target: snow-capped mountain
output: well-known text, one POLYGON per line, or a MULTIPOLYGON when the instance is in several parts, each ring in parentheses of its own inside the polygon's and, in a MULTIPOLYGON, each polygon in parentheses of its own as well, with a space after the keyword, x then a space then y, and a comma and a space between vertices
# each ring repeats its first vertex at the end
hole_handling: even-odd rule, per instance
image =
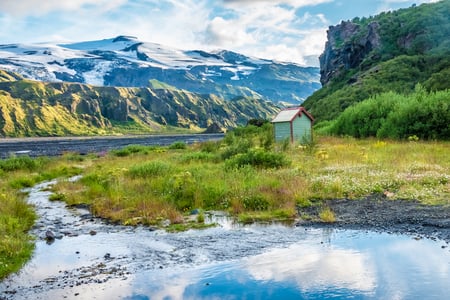
POLYGON ((70 44, 35 44, 31 45, 17 44, 0 45, 0 69, 15 72, 27 78, 40 81, 53 82, 63 81, 84 83, 99 86, 148 87, 158 88, 172 86, 176 88, 204 94, 216 94, 227 100, 243 96, 252 96, 278 102, 300 103, 320 86, 318 68, 304 67, 291 63, 282 63, 269 60, 253 58, 229 51, 206 52, 199 50, 186 51, 167 47, 159 44, 143 42, 134 37, 120 36, 115 38, 70 44))

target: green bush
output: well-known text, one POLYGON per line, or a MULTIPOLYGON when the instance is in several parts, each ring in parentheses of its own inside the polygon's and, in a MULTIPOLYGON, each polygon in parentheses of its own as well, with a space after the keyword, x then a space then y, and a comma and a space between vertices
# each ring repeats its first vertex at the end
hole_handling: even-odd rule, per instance
POLYGON ((261 195, 251 195, 253 196, 244 197, 243 202, 243 206, 246 210, 255 211, 264 211, 268 209, 269 207, 269 202, 261 195))
POLYGON ((10 186, 15 189, 19 189, 32 187, 35 183, 35 181, 30 177, 23 177, 25 178, 20 178, 14 179, 11 181, 10 182, 10 186))
POLYGON ((187 147, 186 143, 179 141, 177 142, 175 142, 171 144, 168 148, 172 150, 182 150, 187 148, 187 147))
POLYGON ((232 144, 227 147, 225 147, 221 153, 221 158, 224 160, 228 159, 238 154, 246 153, 250 149, 254 146, 251 140, 245 139, 236 139, 236 141, 232 144))
POLYGON ((167 194, 174 205, 179 209, 183 211, 189 210, 193 208, 195 203, 197 188, 197 183, 194 177, 190 172, 186 171, 178 174, 172 177, 168 183, 168 187, 167 194))
POLYGON ((271 152, 266 151, 258 149, 253 149, 247 152, 239 154, 231 158, 226 161, 226 166, 229 168, 240 167, 247 166, 247 165, 256 167, 265 168, 280 168, 288 165, 289 163, 287 159, 284 154, 271 152))
POLYGON ((220 149, 221 145, 221 141, 207 141, 200 144, 200 150, 203 152, 211 153, 215 153, 220 149))
POLYGON ((382 94, 364 101, 345 110, 335 122, 326 124, 327 131, 332 134, 339 135, 346 135, 358 138, 371 137, 401 139, 406 139, 410 136, 416 136, 421 139, 450 139, 450 90, 428 93, 419 85, 417 85, 414 93, 407 95, 402 95, 391 92, 382 94))
POLYGON ((120 149, 114 149, 109 152, 113 155, 120 157, 124 157, 128 156, 132 154, 147 154, 158 149, 158 147, 154 146, 140 145, 136 144, 132 144, 124 147, 120 149))
POLYGON ((110 151, 111 154, 115 156, 121 157, 125 157, 131 155, 131 151, 130 150, 126 148, 121 148, 123 149, 114 149, 110 151))
POLYGON ((11 171, 24 170, 34 171, 40 168, 45 164, 48 159, 44 158, 38 158, 34 159, 28 156, 20 156, 18 157, 11 157, 7 159, 1 160, 0 161, 0 169, 7 172, 11 171))

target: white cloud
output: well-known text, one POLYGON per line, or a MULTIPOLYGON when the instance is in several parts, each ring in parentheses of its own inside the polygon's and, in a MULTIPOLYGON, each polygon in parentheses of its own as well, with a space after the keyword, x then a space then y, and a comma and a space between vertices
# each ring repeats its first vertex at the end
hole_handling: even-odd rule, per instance
POLYGON ((240 46, 248 44, 254 44, 255 42, 254 38, 249 34, 245 30, 245 26, 241 26, 243 22, 232 20, 226 20, 221 17, 215 17, 209 24, 206 30, 205 43, 216 46, 227 46, 231 45, 236 46, 240 46))
POLYGON ((298 7, 302 7, 310 5, 317 5, 323 3, 332 2, 335 0, 223 0, 224 3, 235 4, 237 5, 248 4, 252 5, 260 3, 268 3, 276 6, 284 4, 291 5, 298 8, 298 7))
POLYGON ((299 17, 297 7, 313 3, 313 1, 263 1, 241 1, 226 1, 228 9, 234 13, 226 17, 217 17, 210 21, 207 28, 205 39, 209 44, 239 51, 252 56, 275 59, 281 61, 293 61, 305 65, 318 65, 317 58, 322 51, 325 44, 327 21, 323 14, 314 15, 306 13, 299 17), (297 6, 279 6, 280 2, 297 6), (307 39, 307 44, 298 43, 303 39, 307 39))
MULTIPOLYGON (((225 49, 263 58, 276 59, 282 61, 288 60, 307 65, 318 65, 318 58, 324 47, 327 27, 332 24, 328 19, 333 18, 331 5, 337 5, 337 0, 160 0, 48 0, 44 1, 28 0, 1 0, 0 5, 0 41, 4 43, 25 42, 57 42, 82 41, 109 38, 122 34, 135 36, 144 41, 155 42, 182 49, 225 49), (312 12, 320 3, 323 10, 312 12)), ((367 3, 368 15, 373 13, 375 9, 385 10, 393 6, 401 6, 405 0, 372 0, 367 3)), ((435 0, 417 0, 417 4, 425 2, 435 2, 435 0)))
POLYGON ((314 48, 310 45, 298 47, 299 40, 305 37, 309 40, 313 39, 311 35, 319 32, 317 28, 325 31, 325 20, 322 16, 305 14, 301 17, 297 16, 297 8, 327 2, 331 0, 309 0, 255 1, 223 0, 218 2, 207 0, 59 0, 42 1, 36 10, 36 0, 5 0, 0 2, 0 25, 10 29, 0 34, 0 40, 18 36, 32 42, 64 42, 101 39, 123 34, 132 35, 144 41, 155 42, 182 49, 227 49, 258 57, 276 59, 282 61, 293 61, 303 64, 309 64, 309 56, 314 55, 318 56, 324 45, 314 48), (307 26, 316 28, 310 33, 305 32, 307 26), (28 23, 27 16, 32 16, 33 24, 28 23), (312 49, 319 49, 317 53, 311 54, 312 49), (18 33, 13 36, 8 31, 18 33))
POLYGON ((126 0, 47 0, 43 1, 29 0, 2 0, 0 3, 0 11, 4 14, 10 14, 16 16, 28 16, 26 15, 41 16, 50 12, 59 11, 76 11, 86 5, 90 5, 105 9, 110 9, 117 7, 126 2, 126 0))

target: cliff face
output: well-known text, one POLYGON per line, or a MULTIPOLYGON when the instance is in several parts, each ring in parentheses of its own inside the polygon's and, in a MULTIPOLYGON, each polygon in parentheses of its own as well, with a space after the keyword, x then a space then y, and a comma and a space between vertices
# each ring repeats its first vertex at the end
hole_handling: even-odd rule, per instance
POLYGON ((0 84, 0 136, 44 136, 101 134, 119 132, 131 126, 137 131, 142 132, 160 131, 166 128, 181 128, 195 130, 204 130, 213 123, 224 129, 244 125, 251 118, 262 118, 267 119, 273 117, 279 109, 270 102, 244 97, 230 101, 226 101, 214 95, 201 95, 175 89, 171 90, 163 89, 137 88, 97 87, 75 83, 45 83, 20 79, 15 81, 14 75, 0 70, 0 77, 5 79, 0 84))
POLYGON ((369 18, 355 18, 351 21, 342 22, 338 25, 330 27, 328 31, 328 40, 323 53, 320 57, 320 69, 322 87, 305 100, 303 104, 314 116, 317 122, 335 119, 344 110, 356 103, 385 92, 393 92, 401 94, 411 93, 419 83, 428 91, 446 90, 450 88, 450 1, 445 0, 393 11, 385 12, 369 18))
POLYGON ((320 80, 323 86, 335 77, 339 76, 342 72, 359 66, 364 59, 375 49, 380 49, 381 45, 381 41, 379 33, 379 24, 376 22, 371 22, 365 29, 359 25, 351 22, 343 22, 335 26, 330 26, 327 32, 327 40, 323 54, 319 57, 320 63, 320 80))

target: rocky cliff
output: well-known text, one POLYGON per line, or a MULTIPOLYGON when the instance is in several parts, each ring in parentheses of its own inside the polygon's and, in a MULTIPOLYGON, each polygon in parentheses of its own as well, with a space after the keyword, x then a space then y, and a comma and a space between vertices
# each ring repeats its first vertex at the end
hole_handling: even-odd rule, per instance
POLYGON ((366 28, 361 28, 361 25, 348 21, 346 22, 342 21, 340 25, 330 26, 327 32, 327 40, 324 51, 319 58, 320 64, 321 85, 325 85, 332 79, 339 76, 344 71, 358 67, 367 56, 375 49, 380 49, 381 45, 381 40, 379 32, 380 24, 374 21, 368 24, 366 28))

